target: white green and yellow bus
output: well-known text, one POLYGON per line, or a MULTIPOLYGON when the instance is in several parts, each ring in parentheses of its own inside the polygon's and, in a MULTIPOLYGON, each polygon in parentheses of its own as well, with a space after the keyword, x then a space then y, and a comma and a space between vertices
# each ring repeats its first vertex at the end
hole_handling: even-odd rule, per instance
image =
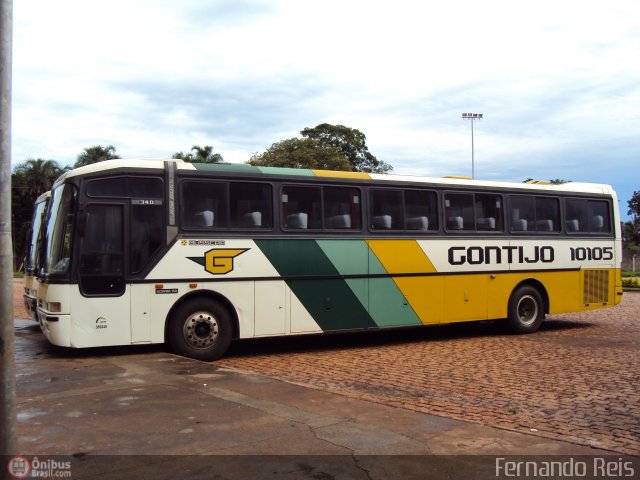
POLYGON ((54 183, 45 233, 44 258, 38 292, 38 316, 51 343, 72 348, 167 342, 179 354, 207 361, 220 357, 236 339, 503 319, 518 333, 535 332, 547 314, 584 311, 611 306, 621 302, 621 248, 618 203, 615 192, 607 185, 586 184, 542 185, 330 171, 257 167, 241 164, 195 164, 172 160, 111 160, 68 171, 54 183))
POLYGON ((23 298, 26 311, 30 314, 33 319, 37 321, 37 292, 39 283, 36 273, 41 250, 42 231, 43 221, 50 198, 52 192, 48 191, 38 197, 34 203, 34 210, 31 225, 27 235, 27 248, 24 263, 24 291, 23 298))

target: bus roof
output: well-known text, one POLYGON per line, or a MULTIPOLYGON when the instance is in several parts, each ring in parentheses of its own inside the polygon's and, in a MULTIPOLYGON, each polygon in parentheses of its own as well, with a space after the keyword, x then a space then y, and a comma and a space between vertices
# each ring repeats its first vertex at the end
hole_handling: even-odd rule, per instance
POLYGON ((171 159, 119 159, 100 162, 67 171, 56 181, 56 185, 62 182, 67 178, 118 169, 150 169, 163 170, 167 161, 174 161, 179 171, 206 171, 210 172, 246 174, 250 175, 316 177, 321 177, 339 179, 372 180, 379 184, 395 182, 457 187, 458 186, 531 190, 544 190, 560 192, 578 192, 610 195, 614 193, 610 185, 603 184, 570 182, 561 184, 524 183, 483 180, 473 180, 462 177, 434 177, 356 172, 252 166, 247 164, 233 163, 202 164, 185 162, 181 160, 171 159))

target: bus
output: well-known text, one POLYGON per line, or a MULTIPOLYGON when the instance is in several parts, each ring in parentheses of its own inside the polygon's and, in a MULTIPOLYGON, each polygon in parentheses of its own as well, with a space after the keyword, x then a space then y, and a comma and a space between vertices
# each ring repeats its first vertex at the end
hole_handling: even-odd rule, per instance
POLYGON ((546 315, 611 307, 621 302, 621 242, 618 201, 611 186, 576 183, 546 185, 252 166, 244 164, 196 164, 173 160, 111 160, 67 171, 54 183, 46 225, 37 312, 46 336, 55 346, 78 347, 167 343, 176 354, 208 361, 221 357, 234 340, 261 337, 310 334, 502 319, 517 333, 535 333, 546 315))
POLYGON ((27 248, 24 263, 24 292, 23 297, 25 309, 34 320, 38 321, 36 305, 37 299, 37 293, 39 282, 36 274, 39 257, 39 249, 41 245, 41 229, 51 194, 51 192, 47 191, 38 197, 34 203, 34 210, 31 225, 27 235, 27 248))

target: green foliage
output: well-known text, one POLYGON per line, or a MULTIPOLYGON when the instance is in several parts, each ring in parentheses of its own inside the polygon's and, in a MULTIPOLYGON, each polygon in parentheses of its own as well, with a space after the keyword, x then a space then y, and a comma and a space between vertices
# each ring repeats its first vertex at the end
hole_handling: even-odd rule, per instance
POLYGON ((173 154, 172 158, 181 160, 192 163, 220 163, 224 161, 222 155, 218 153, 213 153, 213 146, 206 146, 202 147, 194 145, 189 153, 177 152, 173 154))
POLYGON ((122 158, 116 154, 116 147, 109 145, 105 147, 98 145, 85 148, 83 152, 79 154, 73 168, 80 167, 107 160, 122 158))
POLYGON ((303 138, 293 138, 274 143, 271 147, 261 154, 255 153, 247 163, 256 166, 271 166, 284 167, 384 173, 392 170, 392 166, 378 159, 368 151, 365 135, 358 130, 339 125, 333 125, 325 123, 312 128, 306 128, 300 132, 303 138))
POLYGON ((623 278, 622 281, 622 286, 625 287, 630 288, 628 287, 635 288, 640 288, 640 281, 636 278, 623 278))
POLYGON ((266 166, 296 168, 351 171, 351 165, 338 149, 333 147, 322 147, 318 141, 307 138, 304 139, 292 138, 274 144, 262 154, 253 154, 251 158, 247 163, 254 166, 266 166))
POLYGON ((625 243, 628 248, 632 248, 636 246, 640 245, 640 217, 635 217, 635 218, 622 224, 622 239, 625 243))
POLYGON ((11 179, 11 208, 14 260, 14 266, 18 267, 26 248, 26 236, 30 227, 34 203, 38 196, 50 189, 56 178, 66 171, 67 167, 61 167, 56 161, 41 159, 29 159, 15 167, 11 179))
POLYGON ((636 220, 640 218, 640 191, 634 191, 634 192, 631 198, 628 202, 629 209, 627 213, 628 215, 632 215, 636 220))
POLYGON ((335 125, 324 123, 312 128, 305 128, 300 132, 303 137, 317 141, 320 148, 336 149, 348 160, 351 165, 353 171, 373 173, 386 173, 392 170, 392 166, 378 159, 370 153, 366 144, 366 137, 361 131, 341 125, 335 125))
MULTIPOLYGON (((546 181, 542 181, 542 183, 548 183, 554 185, 569 183, 571 182, 571 180, 555 179, 551 179, 546 181)), ((541 182, 532 178, 528 178, 523 181, 523 183, 530 183, 534 184, 537 183, 541 183, 541 182)))

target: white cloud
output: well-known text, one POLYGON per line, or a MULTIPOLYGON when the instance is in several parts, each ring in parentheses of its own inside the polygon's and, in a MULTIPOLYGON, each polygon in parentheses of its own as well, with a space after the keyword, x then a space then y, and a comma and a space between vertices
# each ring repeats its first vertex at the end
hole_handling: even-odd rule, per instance
POLYGON ((278 141, 296 135, 302 128, 325 122, 345 124, 365 132, 371 152, 393 164, 398 173, 443 175, 470 172, 470 126, 460 118, 461 111, 483 112, 486 118, 476 128, 477 175, 513 179, 540 176, 611 182, 625 194, 640 187, 637 176, 617 173, 639 160, 640 76, 636 58, 640 47, 640 31, 635 24, 640 8, 634 0, 542 1, 536 2, 449 0, 329 0, 319 3, 284 0, 152 1, 22 0, 14 5, 14 163, 30 157, 45 157, 71 163, 82 148, 95 144, 114 144, 122 156, 167 156, 196 144, 212 144, 227 160, 240 161, 278 141))

